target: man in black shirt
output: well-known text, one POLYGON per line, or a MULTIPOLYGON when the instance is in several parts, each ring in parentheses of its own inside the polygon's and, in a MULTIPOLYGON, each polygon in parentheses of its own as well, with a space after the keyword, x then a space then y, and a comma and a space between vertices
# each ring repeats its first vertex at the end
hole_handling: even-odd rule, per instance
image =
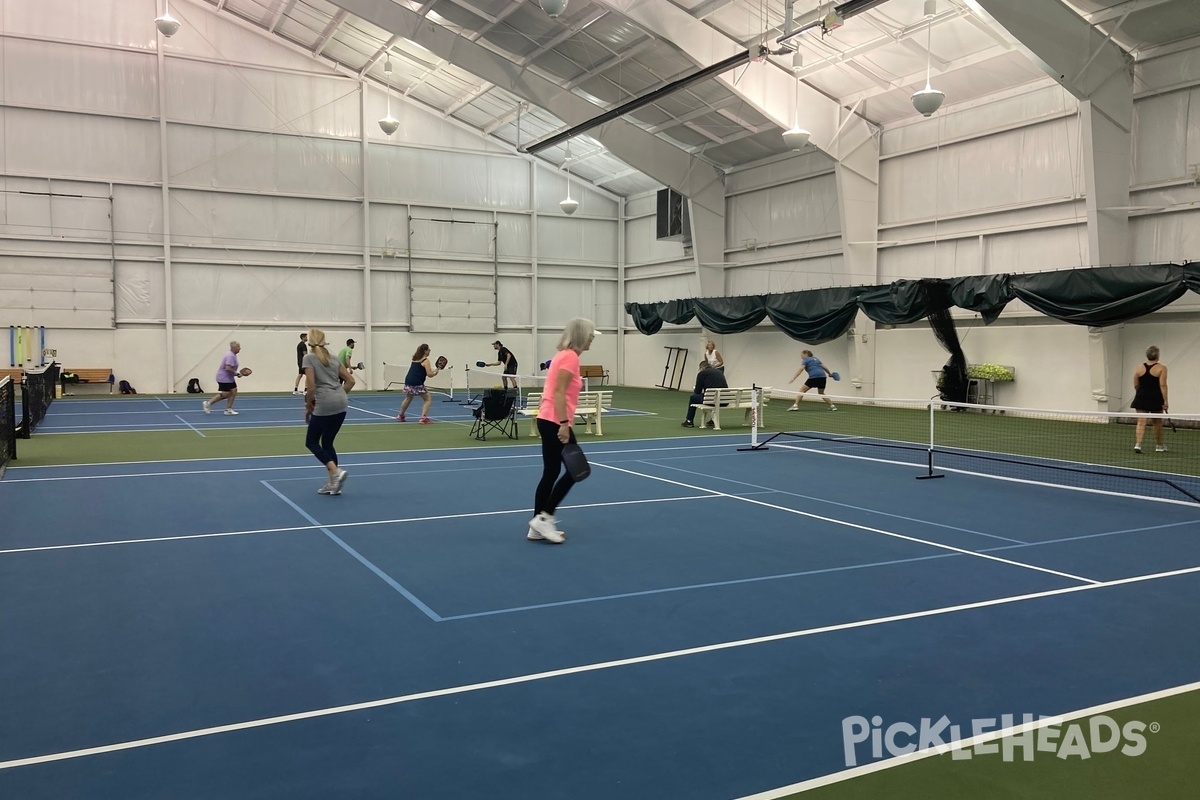
MULTIPOLYGON (((518 364, 517 360, 510 350, 504 346, 500 340, 496 340, 491 344, 497 351, 497 355, 498 361, 487 364, 487 366, 493 366, 502 365, 504 375, 511 375, 515 376, 517 374, 518 364)), ((518 383, 516 377, 510 378, 504 377, 502 380, 504 384, 504 388, 509 388, 510 382, 512 388, 518 388, 518 383)))
POLYGON ((693 392, 689 399, 686 422, 681 423, 683 427, 694 427, 694 419, 696 411, 694 404, 702 403, 706 389, 721 388, 728 388, 728 384, 724 374, 706 361, 702 361, 699 370, 693 392))
POLYGON ((298 370, 298 376, 295 383, 293 393, 295 395, 302 395, 303 393, 299 388, 299 383, 304 378, 304 374, 303 360, 308 351, 307 341, 308 333, 301 333, 299 342, 296 348, 296 354, 298 370))

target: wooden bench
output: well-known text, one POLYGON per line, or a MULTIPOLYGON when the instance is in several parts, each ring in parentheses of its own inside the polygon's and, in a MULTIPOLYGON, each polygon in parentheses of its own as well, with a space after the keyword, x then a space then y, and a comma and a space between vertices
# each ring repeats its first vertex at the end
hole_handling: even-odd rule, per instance
POLYGON ((580 365, 580 377, 585 380, 598 379, 601 385, 606 384, 609 378, 609 373, 602 365, 580 365))
MULTIPOLYGON (((744 413, 743 425, 751 425, 755 409, 754 404, 753 389, 748 388, 715 388, 705 390, 703 402, 691 405, 700 413, 697 427, 705 427, 711 419, 715 430, 721 430, 720 414, 723 409, 742 409, 744 413)), ((770 390, 760 388, 759 411, 759 426, 763 425, 762 409, 770 390)))
POLYGON ((14 384, 18 384, 22 381, 23 372, 23 368, 0 368, 0 379, 7 377, 11 379, 14 384))
MULTIPOLYGON (((600 390, 598 391, 581 391, 576 411, 575 416, 583 419, 586 433, 593 433, 592 429, 593 421, 595 425, 594 435, 602 436, 602 428, 601 419, 603 414, 611 411, 613 390, 600 390)), ((531 417, 531 436, 538 437, 536 418, 543 393, 532 393, 527 396, 527 406, 519 411, 521 415, 531 417)))
POLYGON ((111 368, 83 368, 73 369, 63 368, 60 373, 60 381, 62 375, 69 373, 76 374, 79 378, 78 383, 62 381, 64 395, 69 393, 66 388, 89 384, 107 384, 109 394, 113 393, 114 381, 113 373, 111 368))

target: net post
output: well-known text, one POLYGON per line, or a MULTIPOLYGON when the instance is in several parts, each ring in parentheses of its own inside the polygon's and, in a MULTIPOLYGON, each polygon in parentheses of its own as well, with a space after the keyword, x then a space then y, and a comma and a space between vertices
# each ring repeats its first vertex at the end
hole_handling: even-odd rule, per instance
POLYGON ((935 435, 935 403, 929 402, 929 444, 927 454, 928 459, 927 464, 927 474, 916 476, 916 479, 921 480, 936 479, 945 477, 944 474, 935 474, 933 465, 934 459, 935 435))
POLYGON ((742 447, 736 448, 740 451, 762 451, 770 449, 764 444, 759 444, 759 438, 760 414, 762 406, 761 400, 762 394, 762 388, 753 383, 751 389, 752 395, 751 424, 751 441, 749 447, 742 447))

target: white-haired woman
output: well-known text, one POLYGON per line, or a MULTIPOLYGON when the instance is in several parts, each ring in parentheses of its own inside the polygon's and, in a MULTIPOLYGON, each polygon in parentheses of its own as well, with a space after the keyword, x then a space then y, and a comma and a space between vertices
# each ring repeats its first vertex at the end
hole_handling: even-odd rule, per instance
POLYGON ((229 344, 230 349, 224 356, 216 374, 216 380, 218 387, 218 392, 211 398, 202 402, 202 407, 205 414, 211 413, 211 405, 222 399, 226 399, 225 415, 239 415, 233 408, 236 398, 238 389, 236 379, 250 374, 250 370, 239 367, 238 355, 241 349, 240 343, 232 340, 229 344))
POLYGON ((557 345, 557 353, 549 363, 545 388, 538 411, 536 422, 542 445, 543 472, 535 493, 534 516, 529 524, 528 539, 562 543, 565 535, 557 526, 555 511, 576 482, 564 467, 562 456, 564 447, 575 442, 573 423, 582 384, 580 373, 580 355, 589 348, 596 333, 594 323, 589 319, 575 318, 567 323, 557 345))
POLYGON ((310 352, 302 359, 305 375, 305 420, 307 424, 306 446, 325 467, 328 473, 328 480, 317 492, 326 495, 340 495, 348 474, 339 465, 334 441, 345 419, 348 407, 347 395, 356 383, 351 371, 328 352, 325 331, 314 328, 308 332, 308 345, 310 352))

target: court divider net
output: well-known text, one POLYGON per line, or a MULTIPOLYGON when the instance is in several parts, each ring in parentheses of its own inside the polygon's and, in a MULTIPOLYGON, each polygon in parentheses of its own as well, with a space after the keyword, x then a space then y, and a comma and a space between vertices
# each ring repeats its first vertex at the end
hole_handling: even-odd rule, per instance
POLYGON ((772 444, 822 453, 869 458, 915 466, 921 478, 966 472, 1010 480, 1188 503, 1200 503, 1200 414, 1173 415, 1049 410, 916 399, 906 400, 828 395, 828 404, 811 389, 798 404, 796 389, 761 388, 760 408, 754 419, 750 449, 762 449, 772 444), (1134 451, 1139 417, 1144 426, 1140 452, 1134 451))
POLYGON ((45 366, 25 369, 22 383, 22 419, 18 426, 17 431, 19 437, 28 439, 43 419, 55 397, 55 392, 59 382, 60 368, 56 362, 45 366))

